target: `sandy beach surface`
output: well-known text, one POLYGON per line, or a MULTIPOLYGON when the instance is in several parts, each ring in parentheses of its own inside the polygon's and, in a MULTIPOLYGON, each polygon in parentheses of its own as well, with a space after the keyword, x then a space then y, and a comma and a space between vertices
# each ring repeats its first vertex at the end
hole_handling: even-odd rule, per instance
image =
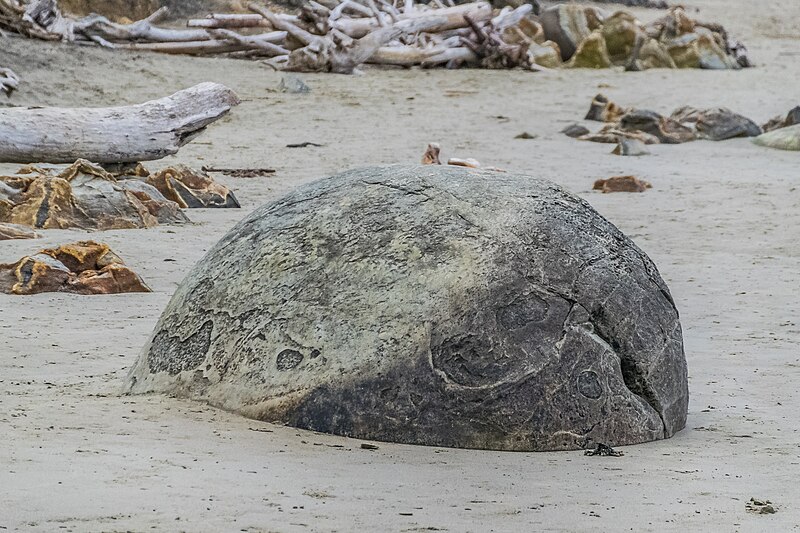
MULTIPOLYGON (((89 238, 106 242, 153 287, 153 294, 0 296, 0 530, 63 531, 605 531, 800 531, 800 297, 800 154, 754 146, 748 139, 653 146, 651 156, 626 158, 610 155, 611 145, 579 142, 558 133, 565 125, 581 121, 594 94, 602 92, 618 103, 668 113, 678 106, 726 106, 761 123, 800 104, 800 1, 692 0, 698 18, 720 22, 747 44, 757 68, 734 72, 653 70, 645 72, 562 70, 544 73, 462 70, 366 70, 363 76, 301 75, 313 92, 287 95, 274 91, 283 75, 258 62, 136 54, 13 39, 0 40, 0 62, 15 69, 25 82, 9 102, 18 105, 92 106, 137 103, 204 81, 223 82, 239 93, 243 104, 174 157, 150 164, 153 169, 173 164, 276 168, 273 176, 247 179, 217 176, 237 193, 243 209, 189 210, 192 225, 100 232, 47 230, 41 239, 0 243, 0 262, 12 262, 41 248, 89 238), (180 280, 214 243, 249 211, 308 181, 360 165, 418 161, 428 142, 440 142, 444 156, 474 157, 483 163, 552 180, 581 196, 636 241, 656 262, 681 311, 691 392, 687 428, 670 440, 624 448, 624 457, 587 457, 582 452, 504 453, 376 443, 378 450, 361 449, 361 442, 257 422, 196 403, 159 396, 119 396, 123 380, 180 280), (645 194, 603 194, 591 190, 594 179, 631 173, 654 184, 645 194), (745 511, 750 497, 771 499, 778 513, 760 516, 745 511), (286 148, 308 140, 323 147, 286 148), (524 131, 536 139, 514 139, 524 131)), ((636 10, 644 21, 660 15, 658 11, 636 10)), ((0 165, 0 172, 12 173, 17 165, 0 165)))

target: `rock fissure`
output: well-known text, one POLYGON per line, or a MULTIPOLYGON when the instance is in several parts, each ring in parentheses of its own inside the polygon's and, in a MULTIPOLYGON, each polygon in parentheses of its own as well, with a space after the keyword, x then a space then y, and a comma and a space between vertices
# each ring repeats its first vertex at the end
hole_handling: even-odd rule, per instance
POLYGON ((642 372, 637 363, 632 357, 618 351, 596 326, 592 321, 593 331, 589 333, 596 337, 597 341, 601 343, 619 359, 621 372, 623 381, 627 389, 633 394, 638 397, 653 409, 658 415, 663 427, 664 436, 669 434, 666 422, 664 419, 663 407, 656 397, 655 393, 648 384, 646 374, 642 372))

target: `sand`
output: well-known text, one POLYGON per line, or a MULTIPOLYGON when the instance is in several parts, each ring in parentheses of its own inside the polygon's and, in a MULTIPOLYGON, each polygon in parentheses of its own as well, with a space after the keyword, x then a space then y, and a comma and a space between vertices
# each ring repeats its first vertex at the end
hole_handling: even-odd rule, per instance
MULTIPOLYGON (((800 395, 800 305, 796 294, 800 267, 800 154, 757 147, 746 139, 653 146, 651 156, 627 158, 610 155, 612 146, 578 142, 557 132, 584 115, 593 96, 602 91, 621 105, 645 107, 665 113, 680 105, 727 106, 760 122, 798 105, 797 81, 800 77, 800 3, 790 1, 694 0, 699 19, 720 21, 747 43, 758 68, 739 72, 665 71, 626 73, 616 70, 547 72, 368 70, 362 77, 303 75, 313 91, 308 95, 276 94, 281 75, 256 62, 133 54, 14 40, 1 41, 0 62, 15 69, 25 81, 11 102, 20 105, 104 105, 141 102, 205 80, 224 82, 239 93, 244 103, 176 156, 150 165, 155 168, 177 163, 276 168, 275 176, 249 179, 219 178, 235 190, 243 210, 190 210, 193 226, 103 232, 44 230, 42 240, 0 242, 0 262, 11 262, 42 247, 90 238, 107 242, 153 287, 153 294, 86 296, 52 294, 0 299, 0 530, 67 531, 788 531, 800 529, 800 423, 796 411, 800 395), (361 449, 361 442, 252 421, 196 403, 159 396, 120 397, 121 383, 182 276, 228 229, 252 209, 305 182, 358 165, 417 161, 430 141, 441 142, 445 156, 474 157, 483 163, 551 179, 587 199, 652 257, 675 296, 683 324, 691 394, 687 428, 670 440, 625 448, 623 458, 587 457, 580 452, 505 453, 380 444, 377 450, 361 449), (594 179, 632 173, 654 185, 644 194, 603 194, 590 190, 594 179), (772 515, 747 514, 744 503, 752 497, 770 499, 779 511, 772 515), (286 143, 319 142, 323 148, 286 149, 286 143), (513 138, 524 130, 538 137, 531 140, 513 138)), ((648 19, 658 12, 636 11, 648 19)))

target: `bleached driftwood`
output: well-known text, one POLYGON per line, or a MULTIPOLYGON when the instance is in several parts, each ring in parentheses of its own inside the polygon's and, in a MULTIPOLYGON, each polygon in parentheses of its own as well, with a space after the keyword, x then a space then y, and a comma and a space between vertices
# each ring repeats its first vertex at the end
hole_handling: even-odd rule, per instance
MULTIPOLYGON (((301 71, 351 73, 362 63, 401 66, 429 66, 501 68, 523 68, 529 70, 545 70, 562 64, 561 49, 546 39, 548 33, 533 12, 535 2, 515 2, 520 7, 495 9, 485 0, 475 0, 455 6, 453 0, 432 0, 423 3, 412 0, 309 0, 302 2, 297 15, 273 13, 261 4, 251 6, 255 14, 213 14, 204 19, 189 19, 186 29, 158 27, 157 23, 166 13, 164 7, 142 21, 119 25, 95 14, 78 20, 61 14, 56 0, 0 0, 0 27, 29 37, 99 45, 116 49, 146 50, 166 53, 204 55, 229 54, 233 57, 270 58, 266 63, 276 68, 301 71), (264 28, 266 33, 251 35, 253 28, 264 28)), ((656 46, 665 58, 669 53, 665 47, 686 47, 680 40, 697 29, 713 33, 713 40, 704 39, 706 49, 694 52, 711 54, 713 67, 735 68, 750 66, 745 45, 732 39, 721 25, 691 20, 682 8, 675 7, 663 17, 647 25, 635 24, 640 37, 647 37, 647 44, 657 41, 656 46)), ((645 42, 639 40, 626 64, 629 71, 647 66, 637 58, 645 42)), ((689 50, 686 65, 691 66, 693 52, 689 50)))
POLYGON ((19 81, 18 77, 11 69, 7 68, 0 68, 0 92, 4 93, 9 97, 13 91, 17 89, 19 81))
MULTIPOLYGON (((219 29, 231 29, 261 27, 271 28, 270 23, 259 14, 210 14, 206 18, 200 19, 190 19, 187 23, 187 27, 192 28, 219 29)), ((296 23, 300 20, 294 15, 276 14, 277 17, 286 21, 296 23)))
POLYGON ((332 23, 332 27, 354 38, 359 38, 387 24, 402 21, 419 21, 431 17, 435 17, 440 20, 436 25, 428 25, 427 32, 435 33, 465 27, 465 14, 476 21, 486 21, 492 17, 492 7, 486 2, 477 2, 450 7, 420 11, 417 10, 396 15, 397 20, 393 21, 391 16, 382 12, 379 17, 365 18, 340 18, 332 23))
POLYGON ((235 93, 224 85, 213 83, 203 83, 164 98, 130 106, 106 108, 12 108, 0 109, 0 162, 27 163, 39 162, 56 163, 69 163, 81 158, 100 163, 125 163, 159 159, 172 154, 199 134, 210 124, 226 114, 239 100, 235 93))

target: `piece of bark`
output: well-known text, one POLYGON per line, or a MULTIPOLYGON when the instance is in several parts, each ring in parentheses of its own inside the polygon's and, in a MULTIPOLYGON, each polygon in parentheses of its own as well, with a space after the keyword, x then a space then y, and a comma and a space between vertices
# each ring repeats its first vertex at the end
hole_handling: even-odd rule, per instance
POLYGON ((591 133, 589 129, 579 124, 572 124, 568 126, 561 130, 561 133, 573 138, 577 138, 591 133))
POLYGON ((440 165, 441 163, 439 158, 440 150, 440 145, 437 143, 429 143, 423 156, 421 162, 424 165, 440 165))
POLYGON ((625 176, 616 176, 606 179, 600 179, 596 180, 593 186, 593 190, 600 190, 604 193, 617 192, 643 192, 647 189, 652 187, 650 183, 630 175, 625 176))
POLYGON ((16 108, 0 109, 0 162, 28 163, 32 162, 69 163, 81 158, 100 163, 136 162, 159 159, 173 154, 203 131, 210 124, 226 114, 240 101, 232 90, 220 84, 206 82, 178 92, 168 97, 130 106, 106 108, 16 108))
POLYGON ((201 167, 204 172, 217 172, 225 174, 229 176, 243 178, 251 178, 263 176, 270 174, 274 174, 277 170, 268 168, 220 168, 203 166, 201 167))

